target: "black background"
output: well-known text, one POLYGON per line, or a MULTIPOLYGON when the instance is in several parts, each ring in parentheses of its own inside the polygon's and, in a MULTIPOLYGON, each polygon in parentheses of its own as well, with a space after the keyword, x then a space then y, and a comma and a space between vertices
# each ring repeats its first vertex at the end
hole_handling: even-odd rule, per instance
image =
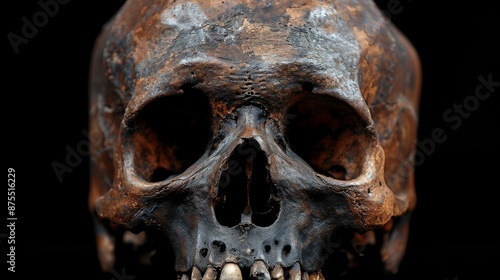
MULTIPOLYGON (((495 20, 495 8, 486 1, 470 1, 465 4, 400 0, 401 11, 391 14, 391 19, 411 40, 420 54, 423 68, 423 87, 420 111, 420 122, 418 139, 422 143, 431 139, 433 130, 442 128, 447 138, 443 143, 434 143, 433 151, 423 153, 416 170, 418 205, 413 217, 408 251, 401 268, 400 279, 487 279, 499 275, 498 214, 498 174, 498 118, 493 115, 497 113, 499 86, 484 100, 473 103, 479 75, 500 82, 499 63, 499 27, 495 20), (461 118, 461 124, 444 119, 443 114, 457 105, 478 105, 461 118)), ((16 275, 31 275, 56 279, 112 279, 114 275, 99 273, 90 218, 87 209, 88 177, 88 157, 82 157, 82 162, 59 181, 52 167, 54 161, 65 163, 68 147, 73 148, 88 140, 82 132, 87 128, 87 84, 90 55, 94 40, 103 25, 124 2, 117 0, 101 1, 73 1, 60 6, 60 10, 16 53, 6 36, 10 31, 20 35, 23 24, 22 17, 32 18, 33 14, 41 10, 36 1, 10 1, 2 6, 3 65, 2 88, 4 171, 9 167, 16 169, 16 275)), ((7 241, 1 238, 1 275, 6 269, 7 241)), ((389 10, 389 1, 376 1, 382 9, 389 10)), ((0 233, 7 232, 6 228, 1 226, 0 233)))

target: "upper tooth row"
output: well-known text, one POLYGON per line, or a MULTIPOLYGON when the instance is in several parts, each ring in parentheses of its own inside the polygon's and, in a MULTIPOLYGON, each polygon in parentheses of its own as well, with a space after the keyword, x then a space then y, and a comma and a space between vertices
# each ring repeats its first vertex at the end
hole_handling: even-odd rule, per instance
MULTIPOLYGON (((197 267, 193 267, 190 278, 186 273, 179 276, 179 280, 242 280, 243 278, 241 270, 237 264, 233 263, 226 263, 219 274, 216 268, 212 267, 207 268, 203 276, 201 272, 197 267)), ((282 266, 278 264, 270 271, 267 266, 263 261, 256 261, 250 269, 250 279, 261 280, 285 280, 285 274, 282 266)), ((309 273, 305 272, 301 273, 301 269, 299 263, 295 263, 288 271, 290 277, 286 280, 325 280, 321 272, 317 272, 309 273)))

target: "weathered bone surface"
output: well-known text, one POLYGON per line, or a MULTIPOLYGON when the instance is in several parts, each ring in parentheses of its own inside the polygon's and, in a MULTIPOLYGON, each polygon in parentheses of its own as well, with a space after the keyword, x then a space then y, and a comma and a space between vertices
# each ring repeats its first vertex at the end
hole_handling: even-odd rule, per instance
POLYGON ((379 259, 383 273, 396 273, 404 255, 409 231, 409 220, 416 203, 413 169, 420 89, 420 68, 418 56, 410 43, 382 14, 372 1, 354 0, 322 1, 151 1, 129 0, 104 27, 95 45, 91 70, 90 93, 90 131, 98 141, 92 141, 92 162, 89 207, 95 218, 96 237, 100 263, 104 270, 111 271, 120 257, 117 252, 119 244, 132 243, 146 264, 164 240, 175 256, 175 263, 161 265, 173 267, 181 279, 323 279, 328 276, 324 263, 334 258, 338 275, 363 267, 363 258, 379 259), (346 257, 343 263, 336 258, 343 253, 346 257))

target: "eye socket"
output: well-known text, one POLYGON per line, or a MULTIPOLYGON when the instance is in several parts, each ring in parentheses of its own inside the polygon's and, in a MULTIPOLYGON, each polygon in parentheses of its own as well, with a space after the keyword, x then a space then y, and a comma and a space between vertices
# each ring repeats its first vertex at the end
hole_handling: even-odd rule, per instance
POLYGON ((311 166, 318 173, 340 180, 350 180, 359 176, 365 159, 366 149, 370 142, 370 135, 362 120, 351 107, 342 101, 330 96, 309 93, 300 95, 290 106, 287 113, 286 130, 286 140, 291 150, 311 166))
POLYGON ((184 94, 164 97, 154 101, 144 107, 139 113, 130 130, 132 134, 133 162, 136 173, 145 180, 151 182, 156 182, 165 180, 184 171, 202 157, 211 137, 212 114, 208 98, 200 91, 185 86, 184 94))

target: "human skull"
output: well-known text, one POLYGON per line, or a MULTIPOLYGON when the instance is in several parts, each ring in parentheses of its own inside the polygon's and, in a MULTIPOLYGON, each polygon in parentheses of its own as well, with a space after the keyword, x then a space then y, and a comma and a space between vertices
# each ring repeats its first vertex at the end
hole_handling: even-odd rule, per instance
POLYGON ((163 239, 176 257, 172 265, 180 279, 320 279, 363 267, 363 258, 379 259, 384 273, 396 273, 405 252, 409 228, 409 219, 416 202, 413 171, 420 83, 419 59, 412 45, 383 15, 372 1, 353 0, 311 1, 151 1, 129 0, 104 27, 95 45, 90 80, 90 130, 99 141, 93 141, 89 206, 95 221, 98 250, 102 268, 110 272, 119 257, 116 246, 128 242, 148 248, 146 256, 153 258, 163 239), (339 268, 332 273, 324 263, 333 258, 339 268))

